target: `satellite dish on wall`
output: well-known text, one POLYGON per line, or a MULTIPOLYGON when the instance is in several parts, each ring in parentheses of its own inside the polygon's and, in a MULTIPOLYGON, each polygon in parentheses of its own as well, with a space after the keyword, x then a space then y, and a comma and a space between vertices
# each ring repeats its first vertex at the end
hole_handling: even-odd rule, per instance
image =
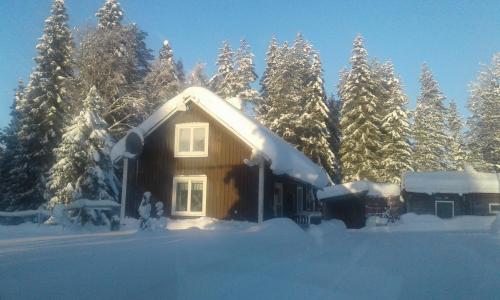
POLYGON ((144 138, 142 132, 135 128, 130 131, 127 135, 125 141, 125 147, 126 151, 125 156, 129 158, 134 158, 141 154, 142 152, 143 147, 144 143, 144 138))

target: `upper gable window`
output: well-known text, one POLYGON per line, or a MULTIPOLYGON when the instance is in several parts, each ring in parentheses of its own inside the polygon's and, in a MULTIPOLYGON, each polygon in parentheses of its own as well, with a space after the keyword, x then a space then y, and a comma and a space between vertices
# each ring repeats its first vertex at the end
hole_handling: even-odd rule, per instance
POLYGON ((176 124, 175 131, 175 149, 174 153, 175 157, 204 157, 208 156, 208 141, 209 123, 184 123, 182 124, 176 124))

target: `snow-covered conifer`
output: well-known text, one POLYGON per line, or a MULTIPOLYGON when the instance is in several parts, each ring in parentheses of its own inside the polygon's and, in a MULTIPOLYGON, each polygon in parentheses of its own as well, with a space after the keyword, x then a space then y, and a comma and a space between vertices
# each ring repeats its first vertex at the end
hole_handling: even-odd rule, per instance
POLYGON ((50 170, 45 197, 49 202, 49 207, 53 207, 58 204, 66 204, 78 199, 105 200, 112 200, 116 201, 118 197, 117 180, 114 174, 110 154, 113 143, 111 136, 108 131, 108 126, 101 116, 101 112, 107 108, 102 107, 102 101, 97 93, 96 88, 92 87, 83 103, 82 111, 66 129, 59 147, 55 149, 56 162, 50 170))
POLYGON ((469 129, 467 136, 468 149, 470 152, 469 159, 478 170, 491 171, 500 172, 500 121, 499 117, 500 105, 500 52, 494 55, 492 59, 491 65, 485 66, 479 73, 475 81, 471 84, 470 95, 468 102, 468 106, 471 114, 467 121, 469 129))
POLYGON ((414 115, 413 136, 415 143, 413 162, 415 171, 434 171, 446 169, 446 159, 445 150, 448 139, 446 133, 446 118, 447 110, 443 102, 445 98, 439 88, 438 84, 434 78, 429 68, 424 63, 420 79, 421 89, 414 115))
POLYGON ((367 52, 363 44, 363 38, 358 35, 355 39, 352 54, 350 61, 351 65, 351 69, 345 74, 340 86, 338 94, 342 105, 340 124, 342 133, 342 138, 340 152, 340 157, 342 168, 343 181, 345 182, 363 179, 377 181, 381 180, 380 170, 379 152, 382 142, 382 137, 380 129, 380 121, 377 111, 378 100, 376 94, 376 83, 372 76, 372 72, 368 63, 368 57, 367 52))
POLYGON ((237 97, 246 102, 250 102, 254 104, 258 103, 260 95, 256 90, 251 87, 251 84, 257 80, 257 75, 255 72, 254 61, 253 63, 254 57, 253 53, 251 53, 250 46, 247 41, 244 39, 240 41, 240 46, 235 56, 235 75, 236 94, 232 96, 237 97))
POLYGON ((408 115, 406 107, 408 101, 406 96, 403 92, 399 78, 394 73, 394 69, 392 63, 388 62, 378 66, 379 70, 374 71, 379 75, 377 79, 379 80, 378 89, 383 90, 379 94, 379 100, 382 137, 383 145, 380 149, 381 167, 380 171, 383 181, 388 182, 399 183, 403 172, 412 169, 411 161, 412 157, 412 150, 409 142, 410 136, 410 129, 408 115))
POLYGON ((178 69, 174 57, 172 49, 169 42, 165 40, 159 52, 159 59, 153 63, 150 73, 145 77, 145 86, 147 90, 148 104, 147 113, 150 114, 159 106, 180 92, 182 84, 178 73, 178 69))
POLYGON ((224 99, 232 98, 236 96, 238 90, 236 82, 235 70, 234 61, 234 53, 227 41, 224 41, 216 62, 217 67, 217 71, 210 80, 209 84, 212 90, 217 94, 224 99))
POLYGON ((98 19, 98 28, 107 29, 111 29, 116 27, 121 26, 121 22, 123 19, 123 11, 121 7, 119 2, 115 0, 106 0, 105 4, 102 6, 96 14, 96 16, 98 19))
POLYGON ((463 128, 463 122, 461 118, 457 109, 456 103, 454 101, 450 101, 447 116, 447 131, 449 140, 446 145, 447 164, 448 170, 463 170, 465 162, 466 157, 466 153, 464 136, 462 132, 463 128))
POLYGON ((197 63, 193 69, 190 73, 187 79, 187 85, 192 86, 204 87, 208 87, 208 78, 205 72, 205 70, 206 64, 202 63, 197 63))

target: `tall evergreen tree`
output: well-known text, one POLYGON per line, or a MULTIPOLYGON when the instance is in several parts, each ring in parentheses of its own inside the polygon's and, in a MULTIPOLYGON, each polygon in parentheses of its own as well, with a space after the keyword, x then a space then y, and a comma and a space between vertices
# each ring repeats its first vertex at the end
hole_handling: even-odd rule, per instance
POLYGON ((331 134, 329 130, 330 112, 327 103, 327 99, 324 85, 322 65, 318 53, 313 52, 311 57, 310 76, 305 90, 303 111, 299 120, 302 124, 303 131, 300 135, 298 148, 319 165, 323 167, 332 177, 337 174, 336 158, 334 153, 330 144, 331 138, 331 134))
POLYGON ((255 109, 257 114, 257 118, 263 123, 267 125, 271 122, 272 118, 269 114, 269 110, 268 107, 272 106, 272 103, 277 86, 276 84, 277 74, 279 70, 278 65, 279 55, 281 54, 281 50, 275 37, 273 37, 270 42, 268 48, 266 55, 266 66, 263 74, 260 80, 260 84, 261 88, 260 92, 262 99, 256 106, 255 109))
POLYGON ((227 41, 224 41, 216 62, 217 67, 217 71, 210 80, 209 84, 212 90, 221 97, 225 99, 231 98, 237 96, 238 88, 235 74, 234 53, 227 41))
POLYGON ((372 72, 369 66, 367 52, 363 44, 363 38, 359 35, 355 37, 351 60, 350 58, 351 67, 350 71, 346 74, 339 87, 339 97, 342 103, 341 117, 340 124, 342 132, 342 138, 340 152, 340 158, 342 167, 343 181, 345 182, 364 179, 375 181, 381 181, 379 156, 378 152, 381 147, 382 139, 381 132, 379 127, 381 121, 378 117, 377 109, 376 83, 372 76, 372 72))
POLYGON ((17 137, 17 133, 19 130, 19 126, 23 117, 23 113, 21 110, 24 104, 25 98, 24 94, 25 90, 24 82, 19 80, 15 93, 15 97, 11 107, 11 119, 9 124, 0 134, 0 147, 2 151, 2 154, 0 158, 0 210, 11 209, 11 201, 16 183, 17 179, 13 177, 11 173, 16 167, 16 156, 20 149, 17 137))
POLYGON ((400 81, 394 73, 393 64, 389 62, 379 66, 379 70, 375 72, 379 74, 379 89, 384 90, 379 95, 381 126, 383 145, 380 150, 382 179, 387 182, 399 183, 403 172, 408 170, 412 170, 412 150, 409 142, 410 136, 410 129, 408 116, 406 106, 408 101, 406 95, 404 95, 400 81))
POLYGON ((146 46, 145 41, 147 34, 135 24, 126 25, 122 24, 123 12, 119 3, 113 0, 108 0, 96 15, 98 19, 98 27, 94 30, 90 30, 83 38, 80 44, 77 62, 82 88, 82 94, 86 93, 94 85, 108 108, 103 117, 110 126, 110 130, 115 137, 120 137, 132 127, 142 121, 147 112, 146 97, 143 82, 150 69, 150 62, 153 58, 151 50, 146 46))
POLYGON ((468 105, 471 115, 467 122, 469 129, 467 140, 468 144, 468 148, 471 152, 470 159, 477 169, 487 171, 500 171, 500 120, 499 116, 500 106, 500 52, 494 55, 492 59, 491 65, 483 67, 476 79, 471 85, 470 94, 468 105))
POLYGON ((329 174, 334 183, 341 183, 341 168, 340 157, 341 133, 340 129, 341 105, 340 101, 335 99, 334 95, 331 95, 327 101, 327 105, 329 110, 329 115, 327 125, 330 135, 329 145, 334 155, 335 159, 335 170, 333 174, 329 174))
POLYGON ((205 72, 205 70, 206 64, 202 63, 197 63, 193 69, 190 73, 187 80, 187 85, 190 86, 208 87, 208 78, 205 72))
POLYGON ((150 73, 145 77, 145 84, 147 92, 148 102, 147 113, 150 114, 159 106, 180 92, 182 83, 178 73, 178 68, 174 59, 173 51, 168 41, 164 41, 163 45, 159 52, 159 58, 152 66, 150 73))
POLYGON ((44 31, 39 43, 36 47, 39 55, 35 58, 36 66, 30 77, 30 81, 26 91, 26 99, 22 106, 23 115, 19 122, 16 134, 18 146, 15 156, 16 167, 9 172, 16 182, 9 189, 10 208, 15 209, 24 209, 37 208, 43 201, 43 194, 46 173, 54 161, 53 150, 60 142, 64 126, 71 108, 68 90, 69 82, 73 75, 71 55, 73 48, 72 36, 67 23, 68 19, 63 0, 54 0, 51 11, 51 15, 46 19, 44 31))
POLYGON ((55 151, 57 161, 51 169, 45 196, 49 203, 49 207, 53 207, 57 204, 67 204, 77 199, 106 200, 113 200, 117 201, 118 197, 117 181, 113 172, 113 167, 110 157, 110 153, 113 143, 111 136, 108 131, 108 126, 100 115, 105 108, 101 107, 103 103, 93 86, 83 102, 83 110, 65 130, 61 144, 55 151))
POLYGON ((121 27, 121 23, 123 19, 123 11, 121 7, 120 3, 115 0, 106 0, 105 4, 102 6, 96 14, 96 16, 98 19, 98 28, 101 29, 109 29, 107 30, 113 29, 117 27, 121 27))
POLYGON ((420 79, 421 88, 414 116, 414 120, 413 131, 415 143, 414 156, 413 161, 415 170, 420 171, 432 171, 443 170, 447 168, 446 163, 445 150, 448 139, 446 135, 446 118, 447 110, 443 103, 445 98, 439 88, 438 84, 433 77, 432 73, 425 63, 422 68, 422 73, 420 79))
POLYGON ((449 140, 446 147, 447 157, 447 165, 449 170, 463 170, 466 157, 465 144, 464 136, 462 132, 463 126, 463 122, 458 112, 456 104, 454 101, 450 101, 447 116, 447 131, 449 140))
POLYGON ((238 50, 235 55, 235 75, 236 92, 234 96, 239 98, 246 102, 250 102, 254 104, 258 102, 260 97, 259 93, 251 87, 251 84, 256 81, 258 76, 255 72, 254 62, 254 56, 252 52, 251 54, 250 46, 247 41, 244 39, 240 41, 240 46, 238 50))

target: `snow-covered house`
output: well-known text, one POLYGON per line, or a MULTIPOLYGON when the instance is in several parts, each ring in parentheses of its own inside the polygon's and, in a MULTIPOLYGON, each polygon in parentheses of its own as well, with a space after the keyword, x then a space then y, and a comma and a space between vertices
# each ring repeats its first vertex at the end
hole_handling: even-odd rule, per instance
POLYGON ((407 172, 403 175, 401 188, 407 211, 419 214, 434 214, 443 218, 450 218, 460 215, 491 215, 500 212, 500 174, 494 173, 486 173, 478 172, 469 167, 464 171, 415 172, 407 172))
POLYGON ((122 216, 137 216, 137 211, 143 192, 150 191, 154 199, 164 202, 166 214, 173 217, 189 217, 204 216, 222 219, 233 219, 255 221, 284 216, 299 217, 316 208, 316 191, 329 184, 329 178, 325 172, 302 153, 229 103, 208 90, 200 87, 190 87, 164 104, 140 125, 133 129, 114 146, 111 156, 115 164, 123 160, 122 195, 122 216))
POLYGON ((342 220, 348 228, 360 228, 365 226, 365 222, 368 216, 382 214, 389 208, 394 214, 398 214, 401 208, 399 185, 390 183, 376 183, 364 180, 360 180, 326 187, 317 193, 318 199, 323 203, 323 217, 328 220, 333 218, 342 220))

